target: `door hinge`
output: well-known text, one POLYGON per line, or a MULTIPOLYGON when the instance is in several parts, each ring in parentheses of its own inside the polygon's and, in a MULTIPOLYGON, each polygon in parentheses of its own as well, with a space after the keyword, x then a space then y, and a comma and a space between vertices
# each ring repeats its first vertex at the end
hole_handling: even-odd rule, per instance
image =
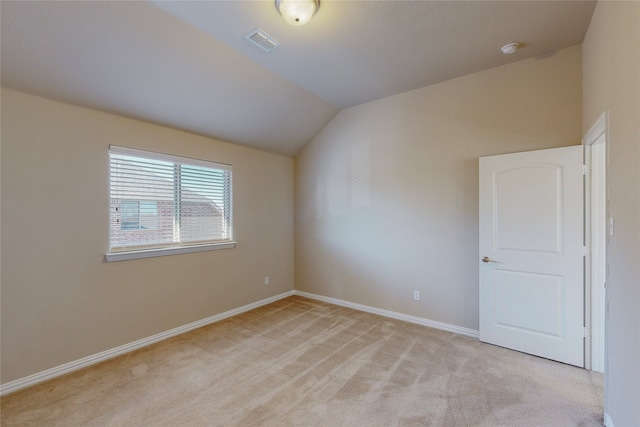
POLYGON ((583 246, 583 256, 587 256, 590 255, 589 247, 587 246, 583 246))
POLYGON ((590 331, 591 330, 587 327, 583 327, 583 337, 589 337, 591 336, 590 331))
POLYGON ((585 176, 589 175, 589 167, 587 165, 583 165, 583 176, 585 176))

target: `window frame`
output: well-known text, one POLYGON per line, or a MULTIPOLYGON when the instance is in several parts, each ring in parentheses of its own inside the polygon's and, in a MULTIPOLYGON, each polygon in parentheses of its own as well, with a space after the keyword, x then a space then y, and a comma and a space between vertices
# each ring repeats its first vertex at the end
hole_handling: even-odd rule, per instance
MULTIPOLYGON (((232 177, 233 167, 227 164, 148 151, 109 145, 109 164, 109 192, 108 196, 109 204, 109 231, 108 235, 109 249, 105 254, 107 262, 189 253, 214 250, 235 248, 236 242, 233 237, 233 181, 232 177), (229 172, 229 188, 228 201, 225 200, 225 220, 227 224, 229 239, 207 241, 195 241, 164 243, 154 243, 147 245, 142 244, 129 247, 120 247, 112 246, 111 224, 112 220, 111 204, 112 198, 112 154, 138 157, 148 160, 155 160, 172 163, 180 167, 184 166, 201 167, 229 172)), ((139 204, 147 200, 138 200, 139 204)), ((174 218, 179 214, 174 213, 174 218)), ((140 213, 140 205, 137 212, 140 213)))

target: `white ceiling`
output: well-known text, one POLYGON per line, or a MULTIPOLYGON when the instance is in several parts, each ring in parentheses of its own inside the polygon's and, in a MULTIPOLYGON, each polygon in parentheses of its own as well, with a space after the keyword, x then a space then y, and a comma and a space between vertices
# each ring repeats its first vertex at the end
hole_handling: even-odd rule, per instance
POLYGON ((592 1, 322 1, 319 11, 307 25, 296 28, 285 23, 276 10, 273 1, 159 1, 147 2, 91 1, 1 2, 1 72, 3 86, 83 106, 119 114, 281 154, 294 155, 313 138, 340 109, 414 89, 525 58, 536 56, 581 43, 596 4, 592 1), (259 50, 246 41, 243 36, 259 26, 283 45, 269 53, 259 50), (512 56, 503 55, 499 48, 508 42, 520 42, 524 47, 512 56))

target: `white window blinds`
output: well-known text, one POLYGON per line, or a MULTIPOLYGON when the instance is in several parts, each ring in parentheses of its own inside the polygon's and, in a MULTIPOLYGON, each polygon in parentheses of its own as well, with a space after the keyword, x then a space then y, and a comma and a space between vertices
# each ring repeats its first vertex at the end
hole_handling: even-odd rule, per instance
POLYGON ((110 252, 193 246, 213 243, 230 242, 232 238, 232 167, 228 165, 119 147, 110 146, 110 252))

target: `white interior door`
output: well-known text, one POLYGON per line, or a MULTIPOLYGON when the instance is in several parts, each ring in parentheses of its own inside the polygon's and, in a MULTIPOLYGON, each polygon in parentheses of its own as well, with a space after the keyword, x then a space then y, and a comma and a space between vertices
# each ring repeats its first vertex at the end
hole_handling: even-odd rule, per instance
POLYGON ((583 205, 583 146, 572 146, 560 148, 480 158, 479 196, 480 240, 480 340, 489 343, 578 366, 584 367, 584 356, 583 205))

